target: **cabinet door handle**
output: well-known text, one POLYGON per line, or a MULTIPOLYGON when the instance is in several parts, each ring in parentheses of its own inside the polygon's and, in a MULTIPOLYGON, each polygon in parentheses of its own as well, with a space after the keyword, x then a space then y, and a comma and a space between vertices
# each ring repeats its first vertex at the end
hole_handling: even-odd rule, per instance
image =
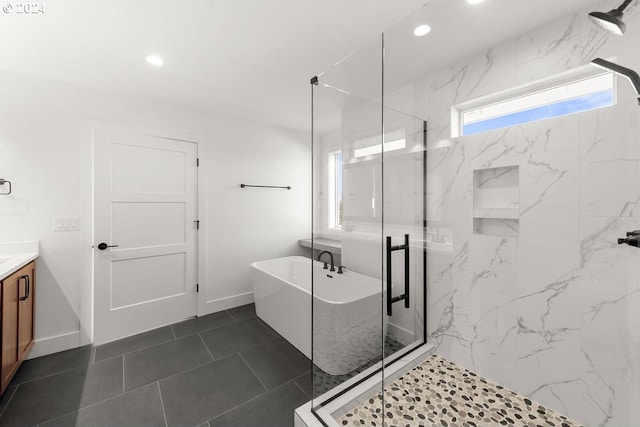
POLYGON ((19 298, 21 302, 22 301, 27 300, 29 296, 30 290, 30 282, 29 277, 28 275, 24 275, 19 278, 25 280, 25 294, 24 296, 19 298))

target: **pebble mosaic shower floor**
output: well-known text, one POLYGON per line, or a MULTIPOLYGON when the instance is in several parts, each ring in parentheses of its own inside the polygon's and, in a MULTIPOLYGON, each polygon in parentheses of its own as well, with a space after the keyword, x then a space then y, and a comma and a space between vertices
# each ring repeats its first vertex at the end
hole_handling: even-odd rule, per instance
POLYGON ((385 392, 384 405, 384 425, 383 423, 382 394, 374 395, 366 402, 356 407, 339 418, 338 423, 343 426, 408 427, 491 427, 497 426, 536 427, 583 427, 583 425, 501 386, 485 379, 439 356, 435 355, 392 383, 385 392))

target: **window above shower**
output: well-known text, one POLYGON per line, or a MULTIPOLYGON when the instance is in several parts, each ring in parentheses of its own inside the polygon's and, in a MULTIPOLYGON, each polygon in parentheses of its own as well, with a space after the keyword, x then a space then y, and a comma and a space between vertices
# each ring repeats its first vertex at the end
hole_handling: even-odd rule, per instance
POLYGON ((518 87, 452 106, 452 137, 469 135, 575 113, 611 106, 616 102, 615 79, 613 73, 589 66, 582 67, 518 87))

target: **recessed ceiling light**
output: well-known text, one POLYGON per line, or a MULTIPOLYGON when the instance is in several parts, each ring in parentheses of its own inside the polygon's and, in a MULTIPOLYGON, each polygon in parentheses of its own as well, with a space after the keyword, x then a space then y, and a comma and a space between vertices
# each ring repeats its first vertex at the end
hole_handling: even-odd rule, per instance
POLYGON ((150 64, 156 66, 162 66, 164 63, 163 59, 160 57, 156 55, 149 55, 146 57, 146 61, 150 64))
POLYGON ((424 24, 419 26, 414 29, 414 35, 419 36, 423 36, 427 34, 431 31, 431 27, 428 25, 424 24))
POLYGON ((483 3, 486 0, 467 0, 468 3, 472 5, 483 3))

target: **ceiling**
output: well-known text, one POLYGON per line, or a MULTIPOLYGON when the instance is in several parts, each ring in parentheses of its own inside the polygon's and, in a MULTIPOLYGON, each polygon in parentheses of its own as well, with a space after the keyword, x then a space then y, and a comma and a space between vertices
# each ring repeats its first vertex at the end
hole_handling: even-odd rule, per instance
MULTIPOLYGON (((424 4, 426 0, 111 0, 57 0, 47 3, 46 13, 39 15, 0 14, 0 69, 78 85, 84 87, 241 117, 288 128, 309 131, 309 79, 347 55, 372 41, 384 30, 392 27, 424 4), (152 67, 143 60, 150 52, 164 57, 164 67, 152 67)), ((429 57, 429 65, 445 64, 466 52, 472 52, 559 18, 589 5, 594 0, 488 0, 483 5, 471 6, 464 0, 434 0, 419 13, 429 12, 434 34, 440 33, 438 46, 429 57), (447 27, 446 22, 457 22, 454 28, 477 32, 474 43, 461 50, 456 32, 447 27), (473 20, 476 12, 482 19, 473 20), (442 38, 446 27, 449 34, 442 38)), ((412 31, 417 14, 394 28, 394 32, 412 31)), ((411 48, 413 36, 407 35, 407 47, 411 48)))

